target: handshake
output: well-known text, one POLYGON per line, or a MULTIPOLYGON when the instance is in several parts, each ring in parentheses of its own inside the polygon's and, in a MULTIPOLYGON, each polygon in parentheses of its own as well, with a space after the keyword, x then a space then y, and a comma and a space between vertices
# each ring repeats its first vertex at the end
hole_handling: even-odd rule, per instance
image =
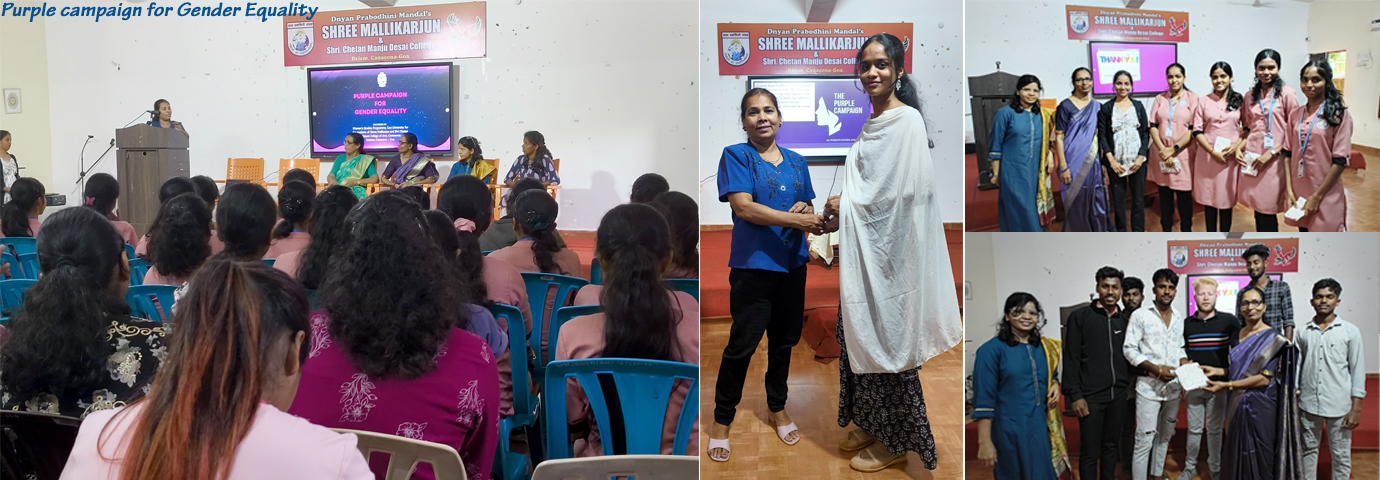
POLYGON ((821 215, 815 215, 813 206, 803 202, 797 202, 788 212, 794 214, 792 227, 816 235, 836 232, 839 227, 839 196, 829 197, 821 215))

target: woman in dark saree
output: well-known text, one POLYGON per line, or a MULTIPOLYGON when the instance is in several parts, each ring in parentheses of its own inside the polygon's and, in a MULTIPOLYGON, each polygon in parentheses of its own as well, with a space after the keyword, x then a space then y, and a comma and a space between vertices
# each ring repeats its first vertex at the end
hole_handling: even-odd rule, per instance
POLYGON ((1297 397, 1291 393, 1297 390, 1296 367, 1299 349, 1278 331, 1266 325, 1262 320, 1266 309, 1262 290, 1253 286, 1239 293, 1238 301, 1245 325, 1231 341, 1229 367, 1225 369, 1214 367, 1201 367, 1208 376, 1227 375, 1227 382, 1210 381, 1205 390, 1213 393, 1228 388, 1231 392, 1224 425, 1225 435, 1222 451, 1222 479, 1227 480, 1296 480, 1302 478, 1301 461, 1302 456, 1301 427, 1297 397))
POLYGON ((1101 105, 1092 100, 1091 91, 1093 86, 1091 73, 1087 68, 1079 67, 1072 74, 1074 90, 1071 96, 1059 103, 1055 116, 1055 149, 1059 164, 1059 177, 1062 182, 1061 195, 1065 211, 1065 220, 1063 231, 1084 231, 1099 232, 1114 231, 1110 213, 1110 203, 1101 163, 1098 158, 1097 125, 1101 105))

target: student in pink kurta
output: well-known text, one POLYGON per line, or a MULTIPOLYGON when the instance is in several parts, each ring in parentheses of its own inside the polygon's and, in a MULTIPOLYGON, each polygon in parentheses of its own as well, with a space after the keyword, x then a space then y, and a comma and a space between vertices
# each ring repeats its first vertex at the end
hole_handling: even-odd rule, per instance
POLYGON ((211 214, 209 206, 197 195, 189 193, 180 195, 162 204, 154 222, 158 229, 153 234, 149 248, 149 270, 143 280, 143 284, 180 286, 187 282, 198 267, 211 255, 208 240, 210 232, 211 214))
POLYGON ((195 478, 237 480, 284 478, 313 480, 374 479, 353 435, 339 434, 284 412, 304 390, 299 389, 303 363, 310 347, 307 293, 289 278, 260 263, 216 259, 209 262, 197 273, 198 283, 217 287, 192 289, 182 300, 160 373, 146 397, 127 406, 91 413, 83 422, 61 476, 65 479, 166 478, 195 478))
POLYGON ((300 282, 309 290, 315 290, 319 288, 324 277, 331 257, 339 253, 344 247, 348 234, 347 216, 359 200, 348 187, 334 185, 326 188, 316 197, 310 222, 311 239, 303 249, 280 255, 274 264, 275 268, 282 270, 300 282))
POLYGON ((1306 215, 1297 221, 1285 219, 1287 224, 1299 227, 1301 231, 1346 232, 1347 208, 1346 193, 1340 179, 1351 153, 1352 118, 1333 80, 1333 74, 1327 59, 1310 61, 1302 70, 1300 84, 1307 101, 1306 105, 1298 107, 1291 115, 1287 149, 1281 152, 1286 163, 1289 198, 1304 198, 1306 215))
POLYGON ((1149 151, 1151 163, 1148 173, 1149 179, 1159 187, 1161 226, 1164 232, 1173 232, 1174 216, 1176 205, 1180 220, 1180 231, 1187 232, 1192 230, 1193 200, 1191 196, 1193 156, 1196 150, 1188 147, 1192 139, 1193 114, 1199 104, 1199 96, 1184 88, 1185 70, 1181 64, 1175 63, 1166 68, 1169 90, 1155 97, 1149 114, 1151 147, 1149 151))
POLYGON ((1288 115, 1298 107, 1296 92, 1279 78, 1281 66, 1279 53, 1267 48, 1258 54, 1255 61, 1256 84, 1246 95, 1240 112, 1246 144, 1233 155, 1243 168, 1238 182, 1238 201, 1254 211, 1257 231, 1264 232, 1278 232, 1278 214, 1286 211, 1284 168, 1281 162, 1274 161, 1287 142, 1289 120, 1288 115), (1247 164, 1246 159, 1252 155, 1260 155, 1256 160, 1247 164), (1258 174, 1247 173, 1253 167, 1258 174))
MULTIPOLYGON (((562 326, 555 350, 555 360, 599 358, 628 358, 662 360, 699 364, 699 305, 689 293, 671 291, 662 284, 662 274, 671 256, 668 226, 659 214, 646 205, 628 204, 613 208, 603 217, 597 233, 596 252, 604 267, 604 282, 600 300, 604 313, 578 317, 562 326)), ((574 425, 588 423, 588 435, 575 441, 573 448, 576 456, 597 456, 603 454, 603 447, 589 402, 578 383, 572 379, 567 382, 566 402, 569 424, 574 425)), ((682 381, 673 391, 663 425, 661 454, 670 454, 677 421, 690 386, 682 381)), ((698 418, 690 437, 687 454, 696 455, 698 451, 698 418)))
POLYGON ((86 180, 86 184, 83 190, 83 205, 96 211, 111 221, 123 239, 126 244, 133 245, 138 242, 138 237, 132 225, 124 221, 117 220, 114 212, 120 192, 120 185, 114 177, 105 173, 96 173, 86 180))
MULTIPOLYGON (((173 177, 164 181, 159 188, 158 197, 161 210, 161 205, 180 195, 189 193, 194 194, 199 193, 194 182, 187 178, 183 177, 173 177)), ((144 258, 148 255, 149 243, 154 232, 158 230, 157 217, 150 225, 148 232, 140 239, 135 247, 135 253, 137 257, 144 258)))
POLYGON ((1235 151, 1242 147, 1246 141, 1242 138, 1240 117, 1244 97, 1231 88, 1233 75, 1230 64, 1220 61, 1212 65, 1209 72, 1214 91, 1208 96, 1200 98, 1194 113, 1194 136, 1197 142, 1193 171, 1193 199, 1204 207, 1207 232, 1231 232, 1232 211, 1237 202, 1237 188, 1240 165, 1234 160, 1235 151), (1216 145, 1220 142, 1226 144, 1220 151, 1216 145))
MULTIPOLYGON (((318 292, 323 308, 313 314, 310 360, 303 369, 302 386, 289 412, 322 426, 365 430, 444 444, 456 449, 473 479, 488 474, 499 439, 499 387, 495 356, 483 339, 463 330, 476 312, 463 306, 464 295, 457 295, 457 282, 453 270, 439 267, 448 263, 444 254, 431 240, 420 207, 398 191, 387 191, 364 199, 345 220, 352 228, 346 244, 339 248, 318 292)), ((433 475, 429 466, 420 466, 413 478, 431 479, 433 475)), ((383 462, 371 463, 376 473, 382 474, 383 462)))
POLYGON ((581 277, 582 271, 579 256, 567 248, 559 246, 554 235, 558 210, 557 202, 544 191, 532 190, 519 195, 510 209, 514 215, 514 230, 519 240, 514 245, 491 252, 489 256, 506 261, 522 272, 552 273, 566 276, 581 277))
MULTIPOLYGON (((461 289, 467 291, 469 296, 484 303, 498 303, 517 307, 523 316, 525 336, 532 334, 532 316, 524 281, 519 271, 506 261, 490 256, 484 256, 479 245, 480 237, 490 224, 492 212, 492 194, 482 180, 469 175, 457 175, 447 180, 438 195, 436 209, 451 218, 457 244, 456 270, 461 279, 461 289)), ((513 394, 511 374, 511 354, 501 355, 498 365, 502 399, 500 412, 506 416, 513 415, 513 394)), ((526 349, 521 345, 509 345, 510 349, 519 352, 518 359, 525 358, 526 349)), ((505 334, 509 327, 505 319, 499 319, 499 325, 505 334)))
POLYGON ((304 249, 309 242, 310 221, 317 192, 312 185, 301 181, 289 181, 278 192, 278 208, 281 220, 273 230, 271 246, 265 254, 264 259, 277 259, 281 254, 304 249))
POLYGON ((690 197, 682 193, 673 191, 659 194, 648 204, 661 213, 666 220, 670 229, 672 246, 672 259, 671 266, 663 276, 668 279, 698 279, 699 267, 698 245, 699 231, 698 204, 690 197))
POLYGON ((39 181, 26 177, 20 177, 9 188, 10 201, 0 208, 0 238, 11 237, 37 237, 41 226, 39 216, 46 210, 45 188, 39 181))

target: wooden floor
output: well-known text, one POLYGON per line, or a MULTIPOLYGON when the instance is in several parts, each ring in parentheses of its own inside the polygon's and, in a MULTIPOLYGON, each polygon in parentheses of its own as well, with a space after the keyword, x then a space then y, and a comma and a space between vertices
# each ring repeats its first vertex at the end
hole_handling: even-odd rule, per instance
MULTIPOLYGON (((731 458, 727 463, 714 462, 701 450, 701 478, 705 480, 772 478, 796 480, 829 479, 955 479, 963 477, 963 365, 961 344, 926 363, 920 374, 929 419, 937 445, 938 469, 927 471, 917 454, 909 454, 909 462, 873 474, 865 474, 851 469, 848 464, 853 454, 840 451, 837 445, 849 430, 838 426, 838 362, 822 364, 814 360, 813 351, 802 343, 793 350, 789 383, 790 391, 786 410, 800 429, 801 440, 795 446, 788 446, 778 439, 768 422, 763 383, 766 360, 764 338, 752 360, 743 395, 730 436, 731 458)), ((702 368, 700 449, 707 447, 709 427, 713 420, 714 388, 723 349, 727 343, 730 321, 711 321, 701 326, 701 364, 702 368)))
MULTIPOLYGON (((1373 479, 1380 478, 1380 452, 1368 451, 1366 452, 1353 452, 1351 479, 1373 479)), ((964 478, 968 480, 989 480, 993 479, 991 467, 987 467, 977 460, 966 461, 967 472, 964 478)), ((1184 452, 1171 452, 1166 462, 1164 471, 1167 477, 1171 480, 1177 479, 1183 468, 1184 452)), ((1206 459, 1205 453, 1199 463, 1199 475, 1193 477, 1198 480, 1209 480, 1210 476, 1205 465, 1206 459)), ((1071 462, 1074 466, 1073 478, 1078 480, 1077 463, 1077 455, 1071 455, 1071 462)), ((1317 478, 1327 480, 1330 476, 1330 472, 1324 472, 1320 471, 1317 478)))

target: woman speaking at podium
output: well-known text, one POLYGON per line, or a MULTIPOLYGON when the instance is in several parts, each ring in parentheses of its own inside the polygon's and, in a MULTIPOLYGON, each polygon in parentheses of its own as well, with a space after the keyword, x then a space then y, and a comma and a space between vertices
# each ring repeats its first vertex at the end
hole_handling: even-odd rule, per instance
POLYGON ((181 122, 171 120, 172 111, 169 102, 164 99, 160 99, 155 102, 155 108, 156 116, 146 124, 148 125, 163 128, 172 128, 177 130, 185 136, 189 137, 181 122))

